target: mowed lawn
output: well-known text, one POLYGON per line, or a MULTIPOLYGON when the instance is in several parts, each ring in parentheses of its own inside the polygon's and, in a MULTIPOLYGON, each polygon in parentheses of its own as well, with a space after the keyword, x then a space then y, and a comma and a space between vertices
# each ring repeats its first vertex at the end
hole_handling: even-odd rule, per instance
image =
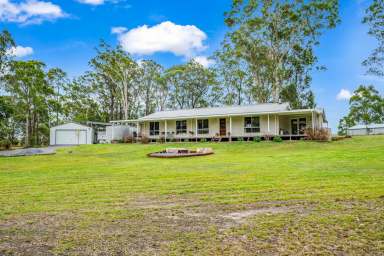
POLYGON ((59 149, 57 155, 10 158, 0 158, 0 255, 220 255, 384 255, 384 136, 369 136, 328 143, 304 142, 251 142, 182 144, 166 145, 153 144, 149 145, 91 145, 59 149), (146 157, 147 153, 174 146, 181 147, 213 147, 215 155, 195 158, 171 159, 156 159, 146 157))

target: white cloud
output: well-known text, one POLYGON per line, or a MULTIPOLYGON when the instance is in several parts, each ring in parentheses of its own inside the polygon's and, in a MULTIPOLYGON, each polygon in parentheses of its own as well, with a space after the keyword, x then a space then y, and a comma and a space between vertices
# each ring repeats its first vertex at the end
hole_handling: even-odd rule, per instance
POLYGON ((0 0, 0 21, 7 22, 12 22, 25 24, 36 23, 40 23, 46 20, 53 20, 67 16, 62 10, 61 7, 51 2, 42 1, 34 0, 29 0, 18 2, 14 2, 11 0, 0 0))
POLYGON ((113 34, 121 34, 127 31, 127 28, 123 27, 112 27, 111 32, 113 34))
POLYGON ((17 47, 13 47, 9 49, 8 48, 7 54, 16 57, 23 57, 34 54, 33 53, 33 49, 31 47, 15 46, 17 47))
POLYGON ((95 5, 100 5, 104 4, 104 0, 79 0, 77 1, 84 4, 95 5))
POLYGON ((194 60, 199 63, 203 66, 207 68, 215 63, 215 61, 213 60, 208 59, 206 56, 197 56, 193 58, 195 59, 194 60))
MULTIPOLYGON (((108 3, 117 4, 121 2, 125 2, 125 0, 77 0, 77 2, 84 4, 92 5, 95 6, 102 5, 108 2, 108 3)), ((129 9, 130 5, 126 5, 123 7, 128 7, 129 9)))
POLYGON ((341 89, 339 93, 337 94, 336 99, 341 101, 344 100, 348 100, 352 97, 352 93, 349 90, 345 89, 341 89))
POLYGON ((195 26, 191 25, 178 25, 168 21, 166 21, 152 27, 145 25, 132 29, 124 33, 119 34, 118 39, 124 50, 133 54, 146 55, 150 55, 159 52, 170 52, 178 56, 184 56, 188 57, 192 56, 197 52, 204 50, 207 47, 202 43, 207 37, 205 33, 195 26))

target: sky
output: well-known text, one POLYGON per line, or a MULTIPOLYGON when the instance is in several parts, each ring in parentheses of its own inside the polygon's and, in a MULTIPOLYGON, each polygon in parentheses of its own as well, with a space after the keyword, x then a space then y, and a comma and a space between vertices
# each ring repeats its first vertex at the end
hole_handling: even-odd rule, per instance
MULTIPOLYGON (((88 70, 88 61, 95 56, 95 50, 101 39, 112 45, 120 45, 138 59, 152 59, 167 67, 186 62, 193 57, 206 67, 212 64, 207 58, 218 49, 227 29, 224 23, 224 12, 230 9, 231 0, 196 0, 192 1, 160 0, 0 0, 0 30, 5 29, 9 30, 19 46, 9 51, 20 59, 37 59, 46 63, 48 68, 58 67, 67 72, 70 77, 76 77, 88 70)), ((340 12, 341 22, 337 28, 325 32, 320 39, 320 45, 315 49, 320 63, 328 69, 324 71, 313 71, 312 89, 315 93, 317 106, 325 108, 330 128, 336 133, 338 120, 348 112, 348 100, 354 90, 361 84, 373 84, 382 94, 384 90, 384 79, 366 75, 361 63, 376 46, 376 41, 367 35, 368 28, 361 23, 364 12, 371 0, 340 0, 340 12)))

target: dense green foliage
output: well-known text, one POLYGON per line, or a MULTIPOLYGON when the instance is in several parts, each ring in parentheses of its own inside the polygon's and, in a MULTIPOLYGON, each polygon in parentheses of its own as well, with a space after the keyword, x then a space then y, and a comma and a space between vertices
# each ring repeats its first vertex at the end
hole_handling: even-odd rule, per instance
POLYGON ((0 158, 0 254, 39 255, 51 252, 67 255, 85 254, 108 255, 132 255, 137 254, 154 255, 215 255, 219 254, 264 255, 279 254, 290 255, 311 254, 380 255, 383 250, 384 215, 384 136, 368 136, 327 143, 305 142, 300 141, 279 143, 267 142, 199 143, 176 143, 168 147, 213 147, 215 155, 197 158, 169 159, 148 158, 145 154, 163 149, 164 145, 152 144, 87 145, 60 149, 57 155, 14 158, 0 158))
POLYGON ((369 26, 369 35, 373 36, 377 41, 378 45, 367 59, 363 63, 368 69, 368 73, 380 76, 384 76, 384 67, 383 69, 384 61, 384 4, 384 0, 373 0, 371 4, 366 11, 366 15, 362 21, 369 26))
POLYGON ((313 0, 309 1, 299 0, 290 1, 282 0, 234 0, 230 11, 226 13, 226 23, 230 29, 223 44, 224 54, 231 55, 246 63, 246 67, 242 70, 247 70, 252 79, 251 89, 253 100, 260 102, 277 102, 282 101, 289 102, 293 108, 314 107, 314 96, 310 89, 311 73, 317 62, 317 58, 314 52, 314 47, 319 44, 318 37, 327 29, 334 28, 339 21, 337 0, 313 0))

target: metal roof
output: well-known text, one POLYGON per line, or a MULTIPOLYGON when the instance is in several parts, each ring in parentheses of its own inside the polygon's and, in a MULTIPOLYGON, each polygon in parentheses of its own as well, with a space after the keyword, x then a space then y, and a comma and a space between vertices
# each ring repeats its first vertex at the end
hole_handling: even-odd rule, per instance
POLYGON ((92 128, 86 125, 83 125, 83 124, 71 121, 68 122, 66 122, 62 124, 56 125, 49 128, 55 128, 65 126, 72 124, 74 124, 78 126, 89 128, 92 128))
POLYGON ((312 111, 316 111, 319 113, 323 113, 323 110, 308 109, 290 110, 288 103, 266 103, 264 104, 251 105, 241 106, 230 106, 218 107, 200 108, 179 110, 167 111, 160 111, 138 119, 138 121, 155 120, 167 120, 183 118, 194 118, 211 117, 230 116, 253 115, 259 114, 278 113, 307 113, 312 111))
POLYGON ((188 109, 167 111, 163 111, 157 112, 138 119, 141 120, 167 119, 179 118, 189 118, 207 116, 233 115, 240 115, 246 113, 257 113, 276 112, 289 110, 289 105, 285 103, 283 104, 272 104, 263 104, 240 106, 234 106, 214 107, 202 108, 188 109))
POLYGON ((371 129, 380 128, 384 128, 384 124, 370 124, 366 125, 356 125, 352 127, 348 128, 348 130, 364 129, 371 129))

